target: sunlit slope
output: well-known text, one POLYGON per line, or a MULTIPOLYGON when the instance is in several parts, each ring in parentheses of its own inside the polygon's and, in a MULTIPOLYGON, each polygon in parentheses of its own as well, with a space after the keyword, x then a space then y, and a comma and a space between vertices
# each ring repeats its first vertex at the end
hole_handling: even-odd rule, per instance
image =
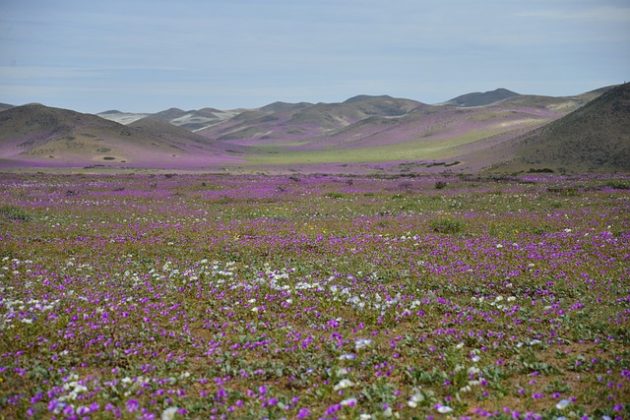
POLYGON ((90 114, 84 114, 65 109, 53 108, 37 104, 31 104, 10 109, 0 113, 0 159, 7 161, 17 161, 26 164, 55 166, 101 164, 117 164, 164 167, 203 164, 213 158, 224 159, 219 150, 206 139, 187 130, 154 120, 138 120, 128 127, 90 114))

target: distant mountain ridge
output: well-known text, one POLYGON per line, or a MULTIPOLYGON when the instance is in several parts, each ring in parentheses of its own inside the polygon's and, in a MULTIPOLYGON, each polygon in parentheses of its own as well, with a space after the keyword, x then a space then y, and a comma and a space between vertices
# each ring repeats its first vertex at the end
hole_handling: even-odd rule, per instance
POLYGON ((407 99, 393 98, 389 96, 377 96, 361 95, 339 103, 298 103, 294 104, 277 102, 257 109, 246 111, 223 123, 215 125, 207 129, 199 131, 199 135, 220 141, 240 140, 251 141, 260 140, 267 143, 275 141, 295 141, 322 136, 345 128, 366 118, 375 116, 386 117, 402 116, 415 109, 425 105, 419 102, 407 99))
POLYGON ((224 111, 208 107, 197 110, 191 110, 187 111, 174 107, 155 113, 128 113, 115 110, 109 110, 96 114, 100 117, 126 125, 131 124, 138 120, 149 117, 177 126, 182 127, 190 131, 199 131, 217 124, 238 114, 241 110, 232 110, 224 111))
POLYGON ((485 92, 475 92, 462 95, 453 98, 445 103, 463 107, 482 106, 487 105, 516 96, 519 96, 519 94, 504 88, 499 88, 494 90, 485 92))
MULTIPOLYGON (((51 166, 92 164, 193 168, 238 164, 264 166, 377 163, 382 162, 415 162, 450 161, 449 170, 477 170, 490 165, 519 158, 524 166, 546 159, 518 154, 529 149, 516 146, 528 135, 544 130, 553 122, 582 107, 590 101, 617 88, 606 87, 574 96, 555 97, 520 94, 504 89, 458 97, 448 103, 432 105, 413 100, 382 95, 358 95, 336 103, 276 102, 257 108, 224 111, 208 107, 195 110, 172 108, 156 113, 131 113, 113 109, 94 115, 36 105, 10 108, 0 113, 0 166, 10 164, 51 166)), ((606 156, 623 146, 623 142, 604 146, 606 156)), ((609 120, 612 125, 624 125, 615 120, 609 120)), ((579 132, 589 132, 586 125, 579 132)), ((568 126, 580 123, 569 121, 568 126)), ((581 165, 588 169, 594 165, 581 165)))

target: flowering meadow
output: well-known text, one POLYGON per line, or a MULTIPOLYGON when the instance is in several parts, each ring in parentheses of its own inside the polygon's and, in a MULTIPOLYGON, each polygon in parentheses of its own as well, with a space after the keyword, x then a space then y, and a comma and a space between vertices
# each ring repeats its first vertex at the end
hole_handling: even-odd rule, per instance
POLYGON ((630 418, 630 178, 619 176, 563 176, 536 174, 518 177, 400 176, 119 174, 107 175, 1 174, 0 179, 0 418, 178 419, 195 418, 379 419, 384 418, 630 418))

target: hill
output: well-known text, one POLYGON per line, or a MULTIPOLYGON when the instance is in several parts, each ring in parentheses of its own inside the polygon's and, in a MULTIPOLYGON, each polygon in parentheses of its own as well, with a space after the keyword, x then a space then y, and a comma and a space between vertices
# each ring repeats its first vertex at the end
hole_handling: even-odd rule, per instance
POLYGON ((178 108, 171 108, 155 113, 137 113, 123 112, 116 110, 110 110, 102 112, 97 115, 103 118, 126 125, 131 124, 141 119, 148 117, 168 123, 175 126, 182 127, 190 131, 198 131, 210 127, 234 116, 242 111, 236 110, 224 111, 208 107, 203 109, 185 111, 178 108))
POLYGON ((234 164, 245 165, 250 168, 275 166, 296 168, 321 165, 379 164, 387 162, 388 167, 411 164, 419 168, 441 162, 453 171, 476 171, 500 162, 510 162, 510 170, 517 166, 524 170, 551 165, 555 168, 618 168, 625 156, 615 157, 623 147, 627 131, 624 125, 624 116, 619 117, 610 109, 624 106, 608 104, 612 95, 620 95, 616 87, 607 87, 578 95, 561 97, 516 94, 483 106, 431 105, 407 99, 382 96, 359 95, 338 103, 275 102, 257 109, 224 111, 208 108, 186 111, 174 107, 155 114, 132 114, 113 109, 99 114, 109 119, 33 104, 0 112, 0 164, 41 165, 49 166, 95 164, 142 167, 203 168, 234 164), (556 144, 554 139, 575 138, 589 134, 605 134, 605 139, 589 143, 605 145, 583 150, 567 141, 556 144), (554 162, 555 156, 570 156, 570 162, 554 162), (574 120, 585 112, 596 117, 574 120), (585 103, 600 96, 604 102, 585 103), (587 156, 596 156, 589 163, 587 156), (548 140, 532 140, 544 137, 548 140))
POLYGON ((511 106, 539 108, 544 108, 553 111, 563 113, 569 113, 581 107, 616 86, 608 86, 577 95, 556 97, 552 96, 534 95, 520 95, 511 97, 505 100, 501 101, 501 105, 508 107, 511 106))
POLYGON ((131 124, 133 122, 151 115, 146 113, 138 113, 124 112, 117 110, 109 110, 96 114, 96 115, 102 118, 119 123, 125 125, 131 124))
POLYGON ((152 116, 149 116, 135 121, 127 126, 134 129, 138 132, 152 137, 152 138, 168 142, 172 141, 181 142, 185 140, 193 144, 195 143, 203 145, 207 145, 210 143, 207 139, 192 132, 182 127, 174 125, 168 122, 162 121, 152 116))
POLYGON ((504 88, 499 88, 492 91, 482 92, 475 92, 466 94, 453 98, 446 103, 449 104, 464 107, 484 106, 509 98, 516 96, 519 96, 519 94, 504 88))
POLYGON ((34 104, 12 108, 0 113, 0 159, 6 164, 22 163, 26 165, 65 166, 80 166, 93 164, 106 165, 126 165, 156 167, 202 166, 214 161, 232 160, 209 141, 186 130, 156 121, 137 121, 131 126, 126 126, 89 114, 84 114, 69 110, 34 104))
POLYGON ((530 104, 507 104, 500 102, 482 107, 459 107, 451 105, 429 105, 415 101, 384 96, 359 95, 340 103, 296 104, 276 103, 257 109, 244 112, 231 119, 197 133, 218 143, 242 148, 245 157, 251 162, 259 164, 294 165, 305 163, 345 163, 448 159, 458 155, 462 149, 473 143, 475 151, 485 147, 484 141, 498 135, 511 138, 563 116, 566 112, 549 109, 546 105, 534 106, 530 104))
POLYGON ((273 103, 258 109, 244 112, 231 119, 199 132, 202 136, 220 141, 235 141, 246 144, 255 143, 259 144, 282 143, 293 142, 323 136, 345 128, 368 117, 400 117, 415 109, 425 105, 416 101, 385 96, 372 96, 362 95, 340 103, 320 103, 316 104, 304 103, 291 104, 279 102, 273 103))
POLYGON ((630 82, 604 91, 601 95, 587 104, 562 118, 519 138, 513 144, 502 146, 511 150, 514 157, 506 162, 494 166, 493 170, 512 171, 547 168, 555 170, 580 171, 587 170, 630 170, 630 82))

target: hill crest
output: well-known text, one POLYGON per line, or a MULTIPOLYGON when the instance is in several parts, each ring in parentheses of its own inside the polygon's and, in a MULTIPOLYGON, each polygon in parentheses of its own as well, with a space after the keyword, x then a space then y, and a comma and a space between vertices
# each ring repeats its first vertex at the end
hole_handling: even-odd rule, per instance
POLYGON ((473 92, 458 96, 447 101, 446 103, 462 107, 484 106, 492 104, 515 96, 519 96, 520 94, 504 88, 498 88, 494 90, 483 92, 473 92))

